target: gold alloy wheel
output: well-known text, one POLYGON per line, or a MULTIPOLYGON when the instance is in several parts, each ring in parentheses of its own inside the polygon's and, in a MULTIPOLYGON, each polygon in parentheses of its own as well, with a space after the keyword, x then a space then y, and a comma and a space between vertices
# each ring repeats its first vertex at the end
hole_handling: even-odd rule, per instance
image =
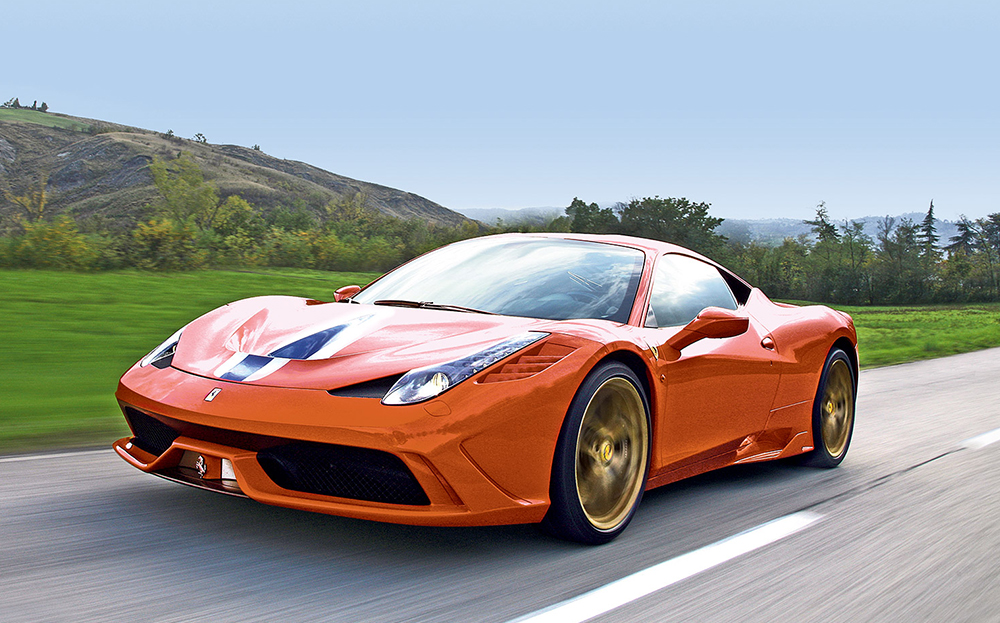
POLYGON ((602 384, 591 399, 583 416, 577 440, 576 473, 576 487, 578 496, 588 521, 599 530, 612 530, 627 518, 644 485, 643 480, 648 452, 648 425, 643 402, 634 385, 623 377, 613 377, 602 384))
POLYGON ((829 369, 820 408, 820 418, 823 443, 830 456, 836 459, 840 457, 846 449, 853 421, 855 404, 852 374, 849 366, 843 359, 835 359, 829 369))

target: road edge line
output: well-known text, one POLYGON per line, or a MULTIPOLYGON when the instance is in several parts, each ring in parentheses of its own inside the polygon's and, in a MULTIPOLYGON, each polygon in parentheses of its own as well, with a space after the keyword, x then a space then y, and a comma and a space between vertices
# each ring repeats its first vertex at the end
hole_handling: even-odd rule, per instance
POLYGON ((774 520, 701 548, 655 565, 565 601, 512 620, 508 623, 582 623, 681 581, 796 533, 821 519, 823 515, 810 511, 800 511, 774 520))

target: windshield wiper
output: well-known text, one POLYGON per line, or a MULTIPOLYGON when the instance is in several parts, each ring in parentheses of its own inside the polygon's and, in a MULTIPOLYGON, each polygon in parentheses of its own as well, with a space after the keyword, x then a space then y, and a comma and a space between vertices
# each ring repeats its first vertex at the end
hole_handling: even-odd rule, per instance
POLYGON ((492 312, 461 306, 446 304, 441 304, 425 301, 420 302, 407 300, 392 299, 375 300, 374 305, 394 306, 451 311, 455 311, 493 315, 497 315, 492 312))

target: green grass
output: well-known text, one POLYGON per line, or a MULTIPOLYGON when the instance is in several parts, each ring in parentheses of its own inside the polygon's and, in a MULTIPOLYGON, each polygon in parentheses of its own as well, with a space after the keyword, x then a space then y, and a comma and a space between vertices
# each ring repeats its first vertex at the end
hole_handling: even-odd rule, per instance
MULTIPOLYGON (((46 448, 105 445, 128 432, 114 398, 118 377, 133 363, 177 329, 194 318, 229 301, 265 294, 289 294, 331 301, 335 288, 351 283, 366 284, 378 275, 370 273, 354 274, 290 269, 251 271, 199 271, 187 273, 153 273, 126 271, 84 274, 64 272, 0 270, 0 453, 46 448)), ((923 307, 838 307, 853 315, 859 334, 862 367, 873 367, 1000 346, 1000 304, 923 307)))
POLYGON ((41 448, 108 444, 127 432, 113 395, 119 378, 129 366, 181 326, 200 315, 232 300, 266 294, 286 294, 332 300, 335 288, 351 283, 366 284, 378 274, 333 273, 303 270, 264 270, 255 272, 203 271, 170 274, 129 271, 84 274, 64 272, 0 270, 0 453, 41 448))
POLYGON ((0 121, 18 121, 36 124, 48 127, 61 128, 76 131, 85 131, 89 126, 74 120, 65 118, 51 113, 44 113, 37 111, 21 109, 0 109, 0 121))
POLYGON ((1000 346, 1000 304, 972 304, 957 306, 854 307, 832 306, 851 315, 858 330, 860 363, 862 368, 875 367, 939 357, 1000 346))

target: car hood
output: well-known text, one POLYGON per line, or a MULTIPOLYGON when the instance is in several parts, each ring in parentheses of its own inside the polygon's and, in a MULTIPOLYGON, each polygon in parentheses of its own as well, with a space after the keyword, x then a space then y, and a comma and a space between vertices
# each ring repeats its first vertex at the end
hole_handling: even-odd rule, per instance
POLYGON ((558 321, 436 310, 339 303, 323 303, 295 297, 271 296, 237 301, 206 314, 185 327, 171 364, 175 368, 197 375, 225 380, 271 386, 319 389, 331 389, 404 373, 412 369, 463 357, 524 331, 548 331, 558 321))

